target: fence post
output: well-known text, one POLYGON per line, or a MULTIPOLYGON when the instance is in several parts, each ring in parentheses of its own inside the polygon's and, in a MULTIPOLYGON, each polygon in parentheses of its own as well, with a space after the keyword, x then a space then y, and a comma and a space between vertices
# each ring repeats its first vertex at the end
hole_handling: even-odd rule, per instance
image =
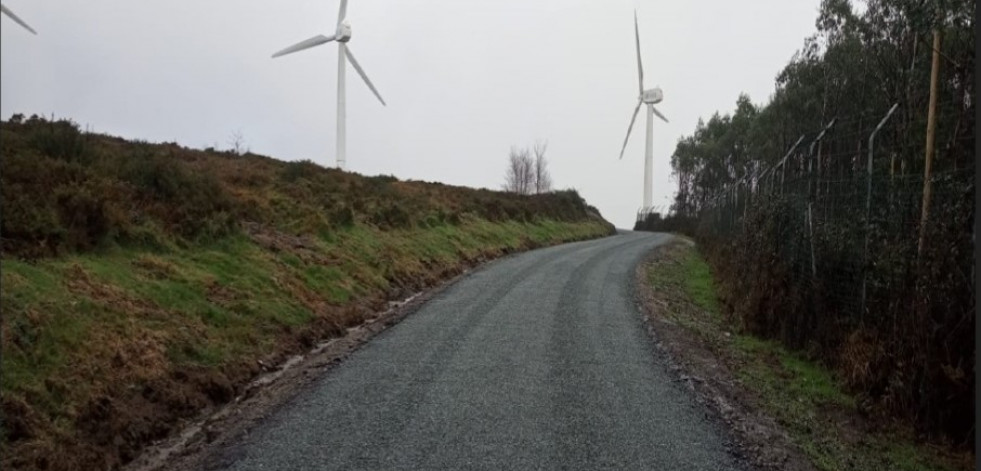
POLYGON ((835 124, 837 120, 836 116, 826 125, 810 145, 808 151, 808 156, 809 156, 807 168, 808 176, 808 198, 811 198, 812 188, 811 176, 813 164, 815 156, 814 155, 815 147, 819 146, 820 142, 825 135, 835 124))
POLYGON ((867 189, 865 215, 866 228, 863 255, 863 277, 861 295, 861 308, 860 319, 864 319, 864 315, 866 311, 867 282, 868 272, 868 252, 871 228, 871 220, 870 215, 871 207, 874 142, 875 137, 898 107, 898 103, 895 103, 889 110, 870 135, 868 141, 867 178, 867 189))
POLYGON ((811 264, 812 282, 816 275, 816 260, 815 253, 814 232, 813 228, 812 203, 809 202, 807 209, 807 220, 809 235, 811 258, 811 264))
POLYGON ((748 213, 748 208, 754 199, 753 188, 753 181, 756 175, 753 175, 746 183, 746 197, 744 201, 743 211, 743 215, 742 219, 744 224, 748 213))
POLYGON ((937 92, 940 61, 939 62, 940 46, 940 31, 935 28, 933 32, 933 48, 931 76, 926 141, 923 192, 922 209, 917 250, 917 262, 919 263, 925 242, 927 225, 929 217, 932 188, 932 164, 935 140, 937 92))
POLYGON ((783 192, 784 185, 786 174, 786 170, 785 163, 786 161, 796 149, 806 136, 802 134, 796 142, 779 162, 777 166, 781 167, 781 195, 783 192))
POLYGON ((762 171, 757 179, 757 193, 761 196, 767 196, 769 193, 769 177, 772 166, 762 171))

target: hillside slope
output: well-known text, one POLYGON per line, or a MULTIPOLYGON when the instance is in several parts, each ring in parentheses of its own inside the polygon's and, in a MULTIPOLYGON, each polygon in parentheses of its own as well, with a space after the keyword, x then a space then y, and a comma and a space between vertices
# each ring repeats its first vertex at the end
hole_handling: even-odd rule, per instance
POLYGON ((190 150, 174 144, 151 144, 80 132, 72 122, 15 117, 0 124, 2 212, 0 235, 2 283, 2 465, 8 469, 112 469, 134 458, 147 443, 170 434, 181 421, 208 406, 229 401, 263 368, 364 321, 393 301, 459 273, 470 264, 519 249, 607 235, 615 229, 573 191, 524 196, 421 182, 402 182, 390 177, 364 177, 303 162, 284 162, 261 156, 190 150))

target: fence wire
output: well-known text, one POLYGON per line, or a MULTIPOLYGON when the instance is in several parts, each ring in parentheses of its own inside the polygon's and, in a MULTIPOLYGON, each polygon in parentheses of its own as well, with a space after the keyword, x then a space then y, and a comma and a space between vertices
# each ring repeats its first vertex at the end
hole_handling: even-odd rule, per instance
POLYGON ((814 130, 786 159, 729 185, 706 201, 698 217, 701 234, 716 239, 736 239, 744 230, 768 230, 777 247, 771 247, 789 268, 793 278, 790 283, 816 295, 805 298, 823 301, 822 314, 841 314, 857 321, 889 310, 886 294, 900 287, 912 289, 918 262, 949 267, 954 283, 970 283, 972 278, 973 231, 974 159, 957 154, 973 147, 973 136, 959 137, 939 146, 933 164, 929 210, 924 221, 922 208, 924 187, 923 146, 901 145, 900 134, 889 128, 879 131, 870 145, 874 129, 838 129, 815 140, 822 130, 814 130), (769 217, 769 225, 746 224, 754 218, 769 217), (921 221, 924 241, 921 248, 921 221))
POLYGON ((847 382, 892 410, 912 415, 922 428, 962 437, 974 431, 965 410, 973 410, 975 293, 974 288, 974 138, 962 108, 948 104, 940 112, 930 177, 925 177, 925 131, 916 131, 908 121, 887 118, 888 109, 877 117, 839 118, 833 125, 811 130, 783 155, 765 156, 749 163, 741 177, 734 177, 714 194, 684 202, 696 210, 685 215, 639 219, 637 229, 693 231, 718 272, 733 318, 746 329, 806 350, 838 367, 847 382), (924 212, 924 194, 929 192, 929 201, 924 212))

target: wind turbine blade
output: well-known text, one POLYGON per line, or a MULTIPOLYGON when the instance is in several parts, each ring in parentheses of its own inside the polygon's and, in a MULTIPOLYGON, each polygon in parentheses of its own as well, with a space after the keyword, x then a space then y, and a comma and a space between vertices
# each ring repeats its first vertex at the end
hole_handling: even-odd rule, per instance
POLYGON ((660 112, 654 107, 652 105, 652 110, 654 114, 655 114, 661 119, 667 123, 669 123, 668 119, 660 112))
POLYGON ((642 66, 640 48, 639 33, 639 29, 636 11, 635 9, 635 37, 636 41, 637 61, 638 65, 639 85, 639 92, 642 96, 643 92, 643 70, 642 66))
POLYGON ((33 34, 37 36, 37 32, 33 29, 6 7, 0 4, 0 12, 4 13, 15 22, 33 34))
POLYGON ((629 125, 628 128, 627 134, 625 138, 621 153, 619 158, 622 159, 625 149, 627 143, 635 121, 640 109, 643 102, 639 100, 636 107, 629 125))
POLYGON ((300 42, 284 49, 272 55, 273 59, 274 58, 317 46, 335 40, 335 35, 329 36, 319 35, 300 42))
POLYGON ((384 106, 388 106, 387 105, 378 92, 363 70, 360 65, 356 60, 348 44, 348 46, 344 48, 346 56, 354 68, 357 72, 362 78, 370 89, 384 106))
POLYGON ((339 26, 346 16, 347 4, 347 0, 341 0, 338 17, 337 22, 337 26, 339 26))

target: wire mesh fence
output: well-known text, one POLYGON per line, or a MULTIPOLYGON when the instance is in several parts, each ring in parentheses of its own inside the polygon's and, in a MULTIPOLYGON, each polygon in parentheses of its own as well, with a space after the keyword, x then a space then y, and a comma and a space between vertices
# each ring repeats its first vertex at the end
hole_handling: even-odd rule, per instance
POLYGON ((959 104, 949 103, 941 109, 931 174, 924 176, 925 153, 920 134, 912 132, 911 123, 891 116, 899 104, 877 116, 836 118, 796 139, 785 155, 752 161, 743 177, 722 186, 714 195, 705 197, 694 217, 694 231, 719 273, 732 316, 748 330, 814 353, 836 367, 850 385, 876 399, 877 406, 908 414, 927 430, 961 438, 973 435, 975 318, 974 265, 974 136, 953 116, 963 114, 959 104))

